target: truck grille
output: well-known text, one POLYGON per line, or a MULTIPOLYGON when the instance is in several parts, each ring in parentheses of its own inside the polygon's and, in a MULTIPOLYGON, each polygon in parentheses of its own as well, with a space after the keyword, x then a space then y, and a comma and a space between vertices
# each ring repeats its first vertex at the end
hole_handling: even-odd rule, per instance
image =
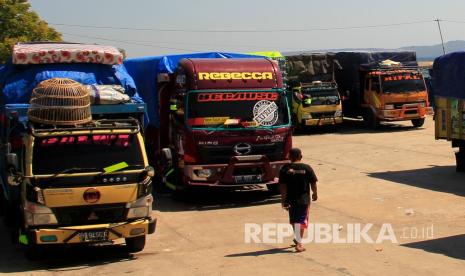
POLYGON ((80 225, 93 224, 106 223, 119 222, 123 221, 126 217, 126 209, 125 204, 110 204, 106 205, 80 206, 65 207, 59 208, 54 208, 53 210, 59 224, 62 225, 80 225))
POLYGON ((416 108, 418 106, 418 102, 406 102, 402 103, 395 103, 394 106, 395 109, 402 109, 404 105, 405 105, 409 106, 406 108, 416 108))
POLYGON ((334 111, 332 112, 325 112, 315 113, 311 113, 313 119, 328 118, 333 118, 335 113, 334 111))
MULTIPOLYGON (((199 146, 198 151, 201 161, 201 162, 213 164, 218 163, 229 163, 231 157, 236 155, 233 149, 234 145, 229 146, 199 146)), ((270 161, 277 161, 283 158, 284 147, 284 143, 278 142, 279 143, 262 144, 256 145, 252 145, 252 149, 249 155, 263 155, 267 156, 270 161)))

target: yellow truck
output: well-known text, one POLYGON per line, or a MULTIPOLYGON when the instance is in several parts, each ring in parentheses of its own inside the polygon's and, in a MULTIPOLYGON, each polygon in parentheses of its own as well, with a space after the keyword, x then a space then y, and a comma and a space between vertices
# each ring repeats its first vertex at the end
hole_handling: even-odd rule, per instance
MULTIPOLYGON (((5 221, 10 228, 15 242, 25 246, 28 256, 36 258, 45 247, 52 245, 93 244, 110 244, 121 239, 130 253, 143 250, 147 235, 155 232, 156 219, 152 217, 152 179, 155 170, 149 165, 143 138, 145 104, 136 98, 134 82, 121 65, 93 64, 44 64, 39 60, 40 65, 34 64, 25 65, 18 70, 17 65, 12 64, 0 70, 0 75, 5 81, 2 85, 2 95, 5 101, 1 107, 0 136, 0 202, 5 215, 5 221), (77 95, 77 91, 91 91, 83 88, 82 82, 93 79, 106 85, 92 84, 92 89, 98 91, 101 103, 111 87, 120 90, 124 89, 132 98, 124 103, 108 104, 88 104, 89 94, 77 95), (85 120, 62 121, 77 117, 83 114, 88 114, 85 120), (68 91, 68 87, 77 87, 82 90, 68 91), (36 87, 30 91, 23 83, 36 87), (48 78, 65 75, 70 78, 48 78), (53 87, 45 91, 45 83, 53 87), (70 102, 83 103, 81 107, 70 102), (19 78, 22 85, 16 85, 19 78), (101 81, 98 76, 106 76, 101 81)), ((60 45, 52 44, 52 48, 69 48, 80 53, 88 48, 94 49, 95 45, 66 44, 60 45)), ((91 98, 97 102, 97 93, 91 98)), ((42 48, 48 45, 39 44, 42 48)))
POLYGON ((308 126, 337 125, 343 122, 342 102, 335 79, 335 70, 341 68, 333 53, 303 53, 296 55, 286 55, 287 71, 288 82, 292 89, 292 113, 293 123, 296 127, 301 128, 308 126))
POLYGON ((294 124, 299 127, 308 126, 335 125, 343 122, 342 105, 337 86, 335 82, 327 82, 315 81, 308 84, 304 83, 297 87, 293 87, 293 101, 292 112, 294 120, 294 124))
POLYGON ((465 172, 465 80, 463 76, 465 76, 465 52, 458 52, 442 56, 437 58, 434 62, 432 74, 432 93, 435 97, 435 139, 444 139, 450 141, 453 148, 460 149, 455 153, 456 159, 456 172, 465 172))

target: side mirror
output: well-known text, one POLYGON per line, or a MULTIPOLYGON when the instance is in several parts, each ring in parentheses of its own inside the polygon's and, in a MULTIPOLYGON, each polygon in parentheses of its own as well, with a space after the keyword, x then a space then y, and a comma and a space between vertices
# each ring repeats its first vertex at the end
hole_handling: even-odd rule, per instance
POLYGON ((346 98, 350 98, 350 91, 348 90, 345 91, 345 96, 346 98))
POLYGON ((175 98, 171 98, 170 101, 170 112, 176 114, 178 111, 179 107, 178 104, 179 106, 179 101, 175 98))
POLYGON ((169 166, 171 166, 173 161, 172 152, 170 148, 163 148, 162 151, 162 160, 169 166))
POLYGON ((154 167, 150 166, 147 166, 146 168, 145 166, 145 170, 147 174, 147 176, 152 177, 156 176, 155 175, 155 171, 154 167))
POLYGON ((7 153, 6 156, 6 162, 8 166, 13 168, 16 171, 18 171, 19 167, 17 155, 16 153, 7 153))
POLYGON ((22 180, 22 174, 18 172, 19 168, 18 159, 16 153, 7 153, 6 156, 6 163, 9 168, 7 175, 7 183, 12 186, 17 186, 21 184, 22 180))

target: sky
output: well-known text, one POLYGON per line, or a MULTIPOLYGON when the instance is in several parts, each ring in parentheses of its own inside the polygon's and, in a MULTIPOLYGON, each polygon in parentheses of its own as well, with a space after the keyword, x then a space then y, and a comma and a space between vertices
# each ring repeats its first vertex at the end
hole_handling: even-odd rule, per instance
POLYGON ((167 1, 157 0, 62 0, 58 1, 46 0, 30 0, 31 7, 43 19, 62 34, 65 41, 112 45, 126 50, 129 57, 216 51, 239 52, 263 51, 276 50, 284 52, 288 51, 354 48, 396 48, 406 46, 439 44, 441 40, 435 19, 442 19, 441 25, 445 41, 465 40, 465 1, 461 0, 391 0, 387 1, 363 0, 233 0, 171 0, 167 1))

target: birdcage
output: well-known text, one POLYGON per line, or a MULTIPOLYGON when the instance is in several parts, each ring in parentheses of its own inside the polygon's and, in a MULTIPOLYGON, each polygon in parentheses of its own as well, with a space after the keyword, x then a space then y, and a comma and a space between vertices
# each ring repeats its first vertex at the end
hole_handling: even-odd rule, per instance
POLYGON ((89 92, 84 86, 74 80, 63 78, 53 78, 40 82, 33 91, 30 101, 30 106, 28 110, 28 116, 30 121, 37 123, 53 125, 74 125, 87 123, 92 120, 91 113, 89 92))

